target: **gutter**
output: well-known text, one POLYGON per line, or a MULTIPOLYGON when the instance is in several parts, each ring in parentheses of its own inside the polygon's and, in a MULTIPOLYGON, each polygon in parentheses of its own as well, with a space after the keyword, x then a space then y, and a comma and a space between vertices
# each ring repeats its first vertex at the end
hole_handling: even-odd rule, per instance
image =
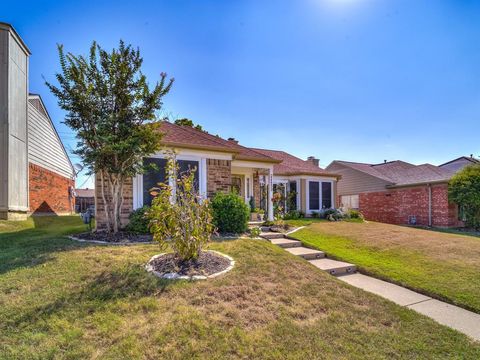
POLYGON ((387 185, 386 188, 390 189, 395 188, 399 188, 416 186, 423 185, 430 185, 446 183, 448 184, 449 180, 450 179, 445 179, 441 180, 432 181, 424 182, 411 183, 403 184, 398 184, 387 185))

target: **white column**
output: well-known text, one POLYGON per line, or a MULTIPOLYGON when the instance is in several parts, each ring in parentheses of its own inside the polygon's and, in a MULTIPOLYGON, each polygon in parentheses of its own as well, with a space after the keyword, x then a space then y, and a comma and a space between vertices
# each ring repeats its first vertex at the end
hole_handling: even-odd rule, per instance
POLYGON ((273 222, 274 218, 273 207, 273 200, 272 202, 273 194, 273 173, 272 168, 269 168, 268 174, 268 178, 267 182, 268 186, 268 197, 267 201, 268 205, 268 220, 273 222))

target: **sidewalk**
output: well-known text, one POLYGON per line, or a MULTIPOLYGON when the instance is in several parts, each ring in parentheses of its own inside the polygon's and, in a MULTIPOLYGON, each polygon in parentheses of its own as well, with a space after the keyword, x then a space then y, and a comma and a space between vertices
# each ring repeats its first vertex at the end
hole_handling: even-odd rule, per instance
POLYGON ((358 273, 339 277, 337 278, 351 285, 380 296, 398 304, 416 311, 431 318, 439 323, 450 327, 467 335, 477 341, 480 341, 480 315, 464 309, 432 298, 415 292, 397 285, 358 273))

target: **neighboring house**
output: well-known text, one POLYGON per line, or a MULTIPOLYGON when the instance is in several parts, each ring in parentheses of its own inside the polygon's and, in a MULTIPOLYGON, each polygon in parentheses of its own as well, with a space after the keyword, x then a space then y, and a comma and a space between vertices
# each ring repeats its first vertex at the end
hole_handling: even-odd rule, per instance
MULTIPOLYGON (((175 150, 180 171, 184 171, 191 167, 197 169, 195 176, 197 189, 202 196, 210 198, 218 192, 228 192, 235 188, 247 204, 252 197, 256 207, 262 207, 266 212, 268 219, 273 219, 273 206, 272 201, 274 184, 288 186, 288 191, 295 191, 298 195, 295 205, 296 209, 303 210, 308 214, 324 207, 334 207, 337 176, 326 172, 318 167, 313 161, 304 161, 283 152, 243 147, 233 138, 227 140, 187 126, 180 126, 167 122, 163 122, 160 130, 163 134, 162 143, 166 149, 175 150)), ((124 192, 124 203, 121 213, 122 226, 127 223, 129 214, 135 209, 151 204, 152 198, 149 190, 160 182, 166 182, 165 169, 166 161, 164 151, 143 159, 146 164, 155 163, 157 170, 138 175, 126 184, 124 192)), ((103 198, 100 193, 100 179, 96 177, 96 225, 100 229, 105 227, 103 198)))
POLYGON ((375 164, 357 163, 337 160, 332 162, 326 169, 341 175, 341 179, 338 184, 338 193, 340 206, 359 209, 368 220, 397 224, 404 224, 445 227, 461 226, 462 222, 458 218, 458 206, 448 202, 448 182, 454 172, 430 164, 416 165, 401 161, 394 161, 375 164))
POLYGON ((73 167, 40 96, 28 93, 28 63, 30 52, 13 28, 9 24, 0 23, 0 219, 24 219, 29 214, 39 215, 48 214, 70 214, 73 210, 73 190, 75 173, 73 167))
POLYGON ((476 165, 480 164, 480 160, 473 157, 473 153, 470 157, 464 156, 458 158, 447 162, 438 166, 442 168, 453 172, 457 172, 461 170, 465 167, 471 165, 476 165))
POLYGON ((83 213, 88 209, 94 209, 95 203, 95 190, 86 188, 84 189, 75 189, 75 212, 78 213, 83 213))

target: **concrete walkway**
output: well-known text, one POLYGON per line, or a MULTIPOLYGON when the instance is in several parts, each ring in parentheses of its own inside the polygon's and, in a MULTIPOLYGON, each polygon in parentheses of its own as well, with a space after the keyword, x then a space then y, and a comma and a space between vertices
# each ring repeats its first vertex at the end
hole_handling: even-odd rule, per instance
POLYGON ((480 315, 464 309, 432 298, 415 292, 397 285, 368 276, 357 273, 349 275, 338 277, 341 280, 351 285, 380 296, 398 304, 416 311, 431 318, 439 323, 450 327, 469 336, 475 340, 480 341, 480 315))

